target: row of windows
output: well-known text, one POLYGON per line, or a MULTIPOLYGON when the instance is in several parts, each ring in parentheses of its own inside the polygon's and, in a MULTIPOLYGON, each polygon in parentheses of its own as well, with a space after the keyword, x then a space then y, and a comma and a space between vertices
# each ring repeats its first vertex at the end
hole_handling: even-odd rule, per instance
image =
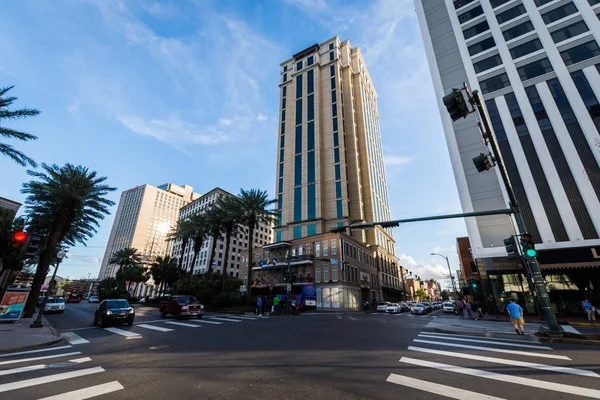
POLYGON ((496 18, 499 24, 501 24, 509 21, 525 13, 526 13, 526 11, 525 7, 521 4, 520 4, 516 6, 496 15, 496 18))
POLYGON ((577 12, 578 11, 575 5, 572 2, 542 14, 542 18, 546 24, 549 24, 559 20, 577 12))

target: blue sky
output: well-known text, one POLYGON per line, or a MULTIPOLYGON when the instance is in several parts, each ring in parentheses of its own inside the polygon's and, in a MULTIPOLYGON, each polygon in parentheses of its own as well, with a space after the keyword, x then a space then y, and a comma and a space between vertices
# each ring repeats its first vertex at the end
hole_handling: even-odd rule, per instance
MULTIPOLYGON (((393 219, 445 213, 460 212, 460 205, 412 0, 351 1, 347 0, 179 1, 32 0, 25 2, 4 1, 0 7, 0 86, 16 85, 11 94, 19 98, 15 105, 37 108, 43 112, 33 119, 11 122, 10 127, 38 135, 37 142, 14 144, 39 162, 83 164, 108 177, 108 183, 119 188, 111 197, 117 203, 121 191, 143 183, 158 185, 167 182, 192 185, 200 194, 219 186, 235 194, 242 188, 262 188, 274 195, 277 136, 279 64, 304 48, 337 35, 361 49, 377 91, 391 208, 393 219)), ((428 255, 434 250, 449 255, 453 269, 458 268, 454 238, 467 235, 462 219, 408 224, 395 230, 396 250, 402 264, 426 278, 444 278, 445 260, 428 255)), ((97 235, 83 247, 71 248, 69 259, 61 265, 59 275, 77 278, 97 275, 113 219, 113 214, 103 221, 97 235)), ((24 168, 0 157, 0 196, 22 201, 21 184, 28 179, 24 168)))

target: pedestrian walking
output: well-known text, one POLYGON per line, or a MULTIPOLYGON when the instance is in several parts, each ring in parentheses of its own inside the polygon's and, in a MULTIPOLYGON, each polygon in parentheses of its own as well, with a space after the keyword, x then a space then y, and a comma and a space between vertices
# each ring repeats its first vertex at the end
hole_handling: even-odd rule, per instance
POLYGON ((461 301, 457 301, 457 307, 458 313, 460 317, 460 318, 464 318, 464 311, 463 302, 461 301))
POLYGON ((587 315, 588 322, 589 321, 596 321, 596 310, 594 306, 587 300, 589 299, 585 299, 583 303, 583 307, 584 311, 587 315))
POLYGON ((278 312, 279 310, 279 304, 280 300, 278 296, 275 296, 273 300, 272 312, 278 312))
POLYGON ((523 314, 523 310, 521 306, 515 303, 514 299, 511 298, 509 303, 506 308, 508 312, 509 316, 518 335, 524 335, 524 323, 525 325, 523 314))
POLYGON ((482 304, 478 301, 476 301, 475 304, 475 309, 476 309, 478 313, 478 317, 475 319, 483 319, 483 315, 481 305, 482 304))
POLYGON ((262 315, 263 311, 263 301, 261 296, 259 296, 257 297, 256 306, 256 314, 261 315, 262 315))
POLYGON ((471 302, 467 301, 465 303, 465 308, 468 314, 469 319, 473 320, 472 307, 471 302))

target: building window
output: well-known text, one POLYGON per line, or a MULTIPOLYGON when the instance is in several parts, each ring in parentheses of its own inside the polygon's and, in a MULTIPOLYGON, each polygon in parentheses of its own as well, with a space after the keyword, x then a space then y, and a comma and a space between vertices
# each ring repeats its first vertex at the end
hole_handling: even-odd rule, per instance
POLYGON ((282 89, 282 95, 284 98, 287 94, 287 86, 284 86, 282 89))
POLYGON ((302 97, 302 75, 298 75, 296 78, 296 99, 298 99, 302 97))
POLYGON ((324 241, 323 244, 323 257, 327 257, 329 254, 328 245, 328 241, 324 241))
POLYGON ((595 40, 591 41, 561 52, 559 53, 563 59, 564 63, 568 66, 588 59, 596 56, 600 55, 600 50, 595 40))
POLYGON ((340 164, 336 164, 334 168, 335 172, 335 180, 340 180, 341 178, 341 169, 340 164))
POLYGON ((472 56, 489 49, 495 47, 496 45, 493 37, 489 37, 489 38, 483 40, 479 42, 468 47, 469 54, 472 56))
POLYGON ((516 38, 525 34, 533 30, 534 30, 534 25, 529 21, 525 22, 503 31, 503 35, 506 41, 516 38))
POLYGON ((302 184, 302 156, 303 155, 299 154, 295 156, 295 167, 294 176, 295 174, 294 182, 294 186, 298 186, 302 184))
POLYGON ((280 147, 284 147, 285 143, 285 136, 283 135, 281 135, 281 142, 280 147))
POLYGON ((284 108, 281 113, 281 121, 285 121, 286 117, 286 111, 284 108))
POLYGON ((505 87, 509 86, 510 82, 506 73, 502 73, 502 74, 489 78, 480 82, 480 87, 483 94, 490 93, 501 89, 505 87))
POLYGON ((554 70, 547 57, 531 63, 518 68, 516 68, 522 81, 525 81, 550 72, 554 70))
POLYGON ((282 193, 283 191, 283 178, 280 178, 278 181, 278 193, 282 193))
POLYGON ((339 281, 338 280, 338 273, 337 266, 338 265, 334 264, 331 266, 332 270, 332 280, 335 282, 339 281))
POLYGON ((333 61, 334 59, 334 53, 332 50, 329 54, 330 61, 333 61))
POLYGON ((307 219, 312 219, 316 218, 316 201, 315 184, 309 184, 307 187, 307 191, 308 201, 307 203, 308 209, 307 219))
POLYGON ((282 239, 282 233, 281 231, 277 231, 276 234, 276 242, 280 242, 282 239))
POLYGON ((296 70, 299 71, 303 68, 303 63, 304 62, 301 61, 297 62, 296 66, 296 70))
POLYGON ((287 73, 284 73, 283 76, 283 82, 286 82, 287 80, 287 73))
POLYGON ((526 10, 522 4, 520 4, 515 7, 509 9, 497 15, 496 16, 498 23, 501 24, 505 22, 507 22, 527 12, 526 11, 526 10))
POLYGON ((320 252, 320 242, 315 242, 315 255, 316 257, 320 257, 321 253, 320 252))
POLYGON ((489 30, 489 26, 487 21, 483 21, 483 22, 477 24, 463 31, 463 33, 465 40, 466 40, 477 35, 486 31, 489 30))
POLYGON ((282 177, 283 177, 283 174, 284 166, 285 165, 281 164, 279 166, 279 176, 282 177))
POLYGON ((302 152, 302 126, 300 125, 295 128, 295 154, 303 153, 302 152))
POLYGON ((337 100, 336 96, 336 92, 337 91, 333 90, 331 92, 332 99, 332 103, 335 103, 337 100))
POLYGON ((535 3, 537 7, 539 7, 552 1, 555 1, 553 0, 534 0, 534 4, 535 3))
POLYGON ((336 206, 337 218, 342 218, 343 215, 342 200, 336 200, 336 206))
POLYGON ((460 23, 462 24, 478 16, 483 14, 483 10, 481 6, 478 6, 458 16, 459 22, 460 23))
POLYGON ((334 43, 330 43, 329 46, 330 51, 332 49, 334 49, 334 43))
POLYGON ((307 59, 307 66, 313 65, 314 61, 314 56, 309 56, 307 59))
POLYGON ((307 183, 311 183, 315 182, 315 151, 311 151, 307 153, 307 183))
POLYGON ((342 188, 341 181, 340 183, 339 181, 335 183, 336 191, 336 199, 338 199, 342 197, 342 188))
POLYGON ((316 235, 316 224, 309 224, 307 227, 307 235, 310 236, 316 235))
POLYGON ((309 121, 314 120, 314 95, 310 95, 307 99, 307 120, 309 121))
POLYGON ((475 0, 454 0, 453 4, 455 8, 456 9, 457 9, 465 5, 470 3, 475 0))
POLYGON ((333 118, 333 132, 338 131, 338 120, 337 118, 333 118))
POLYGON ((552 38, 555 43, 559 43, 560 42, 581 34, 588 31, 588 27, 584 21, 580 21, 573 24, 552 32, 551 33, 552 38))
POLYGON ((572 2, 567 4, 549 11, 546 13, 542 14, 542 18, 546 24, 549 24, 566 17, 577 12, 578 11, 575 5, 572 2))
POLYGON ((331 243, 331 255, 333 256, 337 255, 337 240, 332 240, 331 243))
POLYGON ((331 88, 332 90, 336 88, 336 81, 335 77, 333 78, 331 78, 331 88))
POLYGON ((335 67, 336 66, 332 65, 330 67, 330 76, 333 77, 335 76, 335 67))
POLYGON ((324 264, 323 267, 323 281, 325 282, 329 282, 329 264, 324 264))
POLYGON ((336 131, 333 135, 333 137, 334 147, 340 146, 339 145, 339 137, 337 132, 336 131))
POLYGON ((491 57, 475 63, 473 65, 474 68, 476 73, 479 73, 490 69, 502 64, 502 60, 500 56, 499 55, 495 55, 491 57))
POLYGON ((307 94, 310 94, 314 92, 314 70, 311 70, 307 72, 307 94))
POLYGON ((511 0, 490 0, 490 3, 493 9, 494 8, 499 7, 501 5, 511 0))
MULTIPOLYGON (((298 256, 302 256, 303 254, 303 247, 301 244, 298 248, 298 256)), ((301 235, 301 228, 300 230, 300 237, 301 235)), ((300 228, 302 227, 297 227, 300 228)))
POLYGON ((542 49, 543 47, 539 39, 535 39, 530 41, 514 47, 509 50, 513 59, 517 59, 526 55, 542 49))
POLYGON ((300 187, 296 187, 298 188, 294 188, 294 221, 298 221, 302 220, 302 188, 300 187))
POLYGON ((340 161, 340 150, 339 148, 335 148, 334 151, 334 161, 335 163, 339 163, 340 161))
POLYGON ((281 164, 284 160, 284 149, 280 149, 280 156, 279 161, 281 164))
POLYGON ((309 150, 309 151, 314 149, 314 122, 310 122, 308 123, 307 136, 307 150, 309 150))
POLYGON ((600 0, 588 0, 588 2, 590 5, 591 6, 595 5, 600 4, 600 0))
POLYGON ((316 283, 320 283, 321 281, 321 269, 319 265, 315 266, 315 281, 316 283))
POLYGON ((302 123, 302 100, 301 98, 296 100, 296 112, 295 121, 296 125, 298 125, 302 123))

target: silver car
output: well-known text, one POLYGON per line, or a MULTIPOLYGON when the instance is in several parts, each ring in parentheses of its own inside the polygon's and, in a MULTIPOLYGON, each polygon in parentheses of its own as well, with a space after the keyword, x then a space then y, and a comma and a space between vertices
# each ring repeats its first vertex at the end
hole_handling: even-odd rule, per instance
POLYGON ((401 312, 401 306, 397 303, 392 303, 388 305, 386 311, 388 313, 392 313, 396 314, 401 312))
POLYGON ((377 304, 376 312, 387 312, 387 308, 390 303, 388 302, 381 302, 377 304))

